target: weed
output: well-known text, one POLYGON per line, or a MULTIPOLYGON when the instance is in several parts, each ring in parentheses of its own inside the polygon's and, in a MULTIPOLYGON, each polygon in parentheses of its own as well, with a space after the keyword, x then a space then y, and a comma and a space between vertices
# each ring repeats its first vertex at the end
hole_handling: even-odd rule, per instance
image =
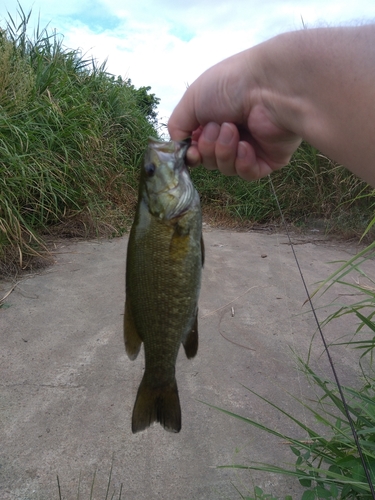
MULTIPOLYGON (((113 466, 114 462, 114 458, 112 456, 112 461, 107 484, 106 492, 104 500, 121 500, 122 496, 123 484, 121 483, 117 497, 117 492, 111 483, 112 479, 113 466), (112 489, 113 488, 111 496, 109 496, 112 489)), ((93 500, 95 487, 96 475, 97 471, 95 469, 93 476, 93 478, 91 482, 90 493, 88 500, 93 500)), ((63 500, 62 489, 60 484, 60 480, 57 474, 57 480, 58 496, 59 500, 63 500)), ((81 499, 80 498, 81 488, 81 473, 79 477, 77 493, 77 500, 81 499)))
MULTIPOLYGON (((301 370, 319 395, 315 405, 309 404, 294 396, 288 395, 303 406, 305 411, 309 412, 320 426, 326 429, 325 434, 300 421, 290 413, 246 387, 246 389, 272 407, 306 433, 307 439, 302 440, 290 435, 283 434, 261 423, 220 408, 215 408, 229 415, 283 440, 290 444, 290 449, 296 458, 294 470, 284 466, 252 462, 252 465, 229 465, 225 467, 262 471, 282 474, 296 478, 306 490, 301 500, 330 499, 359 499, 364 500, 373 498, 357 448, 337 386, 331 381, 320 376, 310 367, 308 363, 297 357, 301 370)), ((342 385, 343 393, 357 434, 362 453, 371 481, 375 484, 375 382, 372 366, 375 332, 374 316, 375 294, 375 280, 362 268, 374 255, 375 243, 373 243, 345 262, 338 262, 339 268, 322 282, 311 296, 322 295, 329 289, 339 284, 355 292, 356 301, 349 304, 339 303, 335 300, 330 306, 336 309, 323 321, 323 325, 347 314, 354 314, 360 322, 352 334, 350 340, 332 343, 348 346, 362 351, 359 360, 363 377, 360 389, 342 385), (365 358, 368 362, 366 369, 360 363, 365 358), (364 340, 355 338, 361 333, 365 336, 364 340), (356 279, 350 280, 353 271, 356 275, 356 279)), ((259 489, 257 498, 269 498, 259 489)))
MULTIPOLYGON (((233 468, 253 470, 277 473, 294 477, 307 489, 302 500, 321 498, 371 499, 371 493, 359 458, 356 452, 356 446, 349 426, 347 422, 342 402, 338 396, 336 387, 328 380, 322 378, 313 371, 306 363, 299 359, 301 367, 312 383, 322 391, 322 395, 318 401, 318 410, 294 396, 290 396, 298 402, 315 417, 316 421, 325 426, 331 435, 326 437, 281 408, 248 388, 245 388, 277 410, 285 417, 289 419, 306 432, 309 439, 301 440, 274 430, 258 422, 220 408, 212 407, 270 434, 290 443, 290 449, 296 457, 295 470, 280 466, 253 462, 252 465, 236 465, 220 466, 220 468, 233 468)), ((371 474, 373 481, 375 481, 375 454, 374 450, 375 434, 375 404, 373 387, 358 391, 349 387, 344 387, 344 392, 349 402, 349 410, 354 417, 355 428, 360 438, 363 453, 371 474)))

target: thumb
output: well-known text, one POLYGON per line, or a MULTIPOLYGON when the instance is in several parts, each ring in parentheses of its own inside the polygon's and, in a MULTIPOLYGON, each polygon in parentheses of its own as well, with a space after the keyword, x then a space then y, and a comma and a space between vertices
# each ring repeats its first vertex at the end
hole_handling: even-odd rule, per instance
POLYGON ((200 124, 196 116, 193 103, 188 89, 172 113, 168 122, 168 129, 171 139, 177 141, 181 141, 191 136, 193 131, 197 129, 200 124))

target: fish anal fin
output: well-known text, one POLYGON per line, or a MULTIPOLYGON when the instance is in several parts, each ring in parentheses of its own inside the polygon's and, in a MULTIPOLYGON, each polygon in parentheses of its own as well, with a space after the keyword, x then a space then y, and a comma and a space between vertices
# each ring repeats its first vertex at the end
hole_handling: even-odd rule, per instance
POLYGON ((198 309, 197 312, 194 323, 192 328, 186 337, 186 339, 182 341, 187 358, 190 359, 194 357, 197 353, 198 349, 198 309))
POLYGON ((137 394, 132 416, 132 432, 135 433, 142 431, 149 427, 154 422, 158 422, 168 431, 178 433, 181 428, 181 411, 177 385, 175 378, 168 384, 159 387, 155 387, 148 382, 148 378, 145 372, 137 394))
POLYGON ((141 347, 142 341, 138 334, 135 326, 133 317, 130 305, 127 299, 125 303, 124 324, 124 331, 125 349, 128 356, 131 360, 135 360, 138 355, 141 347))

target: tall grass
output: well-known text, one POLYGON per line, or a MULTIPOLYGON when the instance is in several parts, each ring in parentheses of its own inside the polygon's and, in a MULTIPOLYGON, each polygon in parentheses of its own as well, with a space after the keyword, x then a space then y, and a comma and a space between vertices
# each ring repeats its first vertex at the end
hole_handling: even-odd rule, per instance
MULTIPOLYGON (((360 236, 373 216, 375 203, 374 190, 343 167, 334 163, 307 143, 303 143, 294 155, 288 167, 272 173, 272 179, 282 210, 287 221, 299 225, 309 224, 317 219, 323 222, 326 229, 332 231, 338 230, 350 236, 355 235, 360 236)), ((279 220, 279 212, 268 177, 251 183, 242 180, 236 177, 225 178, 217 172, 210 172, 200 168, 192 171, 192 177, 203 199, 203 203, 213 206, 216 210, 225 212, 240 220, 262 223, 279 220)))
POLYGON ((11 17, 5 29, 0 31, 0 261, 10 249, 16 249, 19 256, 35 253, 40 247, 40 234, 52 225, 78 214, 90 214, 91 221, 101 217, 114 207, 121 207, 125 213, 130 210, 129 195, 136 186, 136 171, 149 135, 156 135, 155 127, 148 115, 159 100, 143 89, 135 89, 131 82, 107 73, 104 65, 98 66, 92 59, 85 59, 79 51, 64 48, 61 36, 37 28, 32 39, 27 33, 30 14, 26 15, 20 6, 21 21, 18 25, 11 17), (151 105, 147 110, 140 103, 138 90, 142 90, 143 99, 148 98, 151 105))

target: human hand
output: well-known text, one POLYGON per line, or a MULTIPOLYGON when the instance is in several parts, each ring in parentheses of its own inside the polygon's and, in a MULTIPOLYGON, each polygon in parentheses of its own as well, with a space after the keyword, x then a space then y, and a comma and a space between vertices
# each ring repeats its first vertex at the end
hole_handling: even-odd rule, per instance
POLYGON ((262 82, 262 68, 259 62, 257 46, 225 60, 203 73, 187 90, 171 116, 168 125, 172 140, 182 140, 188 136, 192 136, 192 144, 187 153, 188 163, 193 166, 203 163, 207 169, 219 169, 224 175, 238 175, 247 180, 255 180, 265 176, 287 164, 302 139, 287 128, 282 119, 278 116, 277 101, 267 87, 267 82, 262 82))

